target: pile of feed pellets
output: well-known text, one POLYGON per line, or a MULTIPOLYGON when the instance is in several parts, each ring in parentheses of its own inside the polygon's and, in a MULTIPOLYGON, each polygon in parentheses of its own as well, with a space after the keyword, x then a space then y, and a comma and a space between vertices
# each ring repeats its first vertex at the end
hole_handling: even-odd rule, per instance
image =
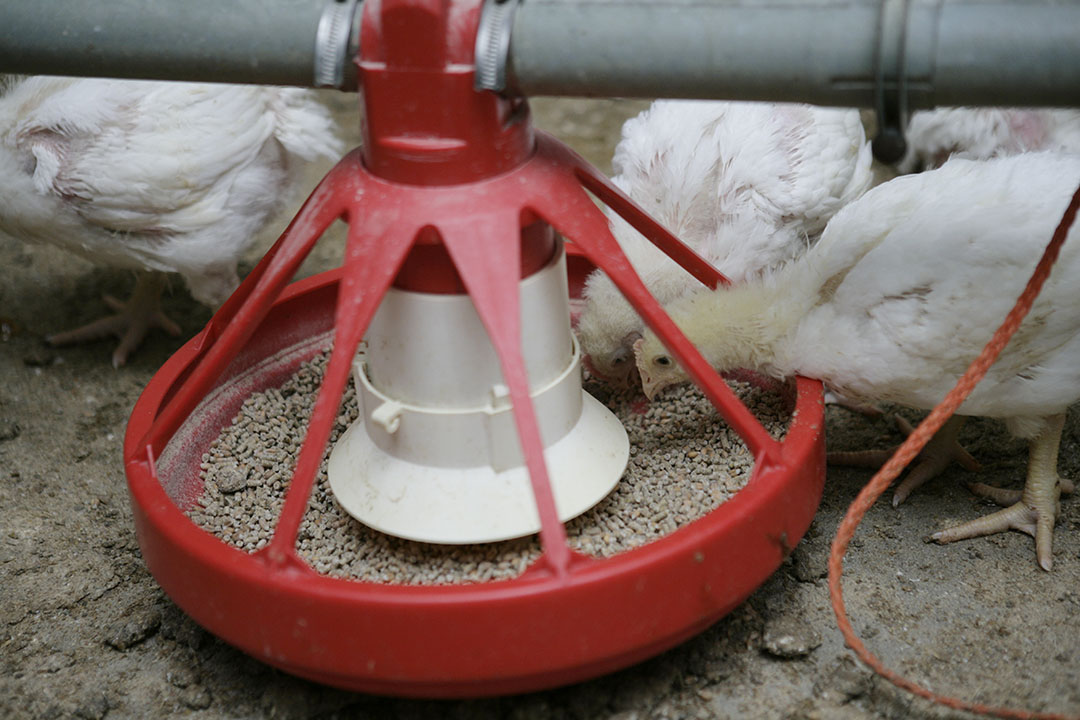
MULTIPOLYGON (((568 544, 576 551, 596 557, 607 557, 649 543, 708 513, 733 496, 750 478, 754 460, 739 437, 730 429, 696 387, 688 385, 670 389, 649 404, 638 391, 615 391, 587 377, 584 388, 613 411, 626 428, 630 442, 630 463, 616 488, 595 507, 566 523, 568 544)), ((281 386, 252 394, 202 458, 203 494, 187 514, 198 526, 240 549, 253 553, 270 542, 328 359, 326 351, 304 364, 281 386)), ((542 553, 537 535, 495 543, 459 546, 421 543, 384 535, 355 521, 334 500, 326 475, 326 459, 336 439, 358 418, 356 396, 349 384, 298 535, 297 551, 318 573, 368 582, 410 584, 454 584, 508 579, 520 575, 542 553)), ((780 394, 749 383, 729 381, 729 385, 776 439, 782 438, 790 421, 789 410, 780 394)))

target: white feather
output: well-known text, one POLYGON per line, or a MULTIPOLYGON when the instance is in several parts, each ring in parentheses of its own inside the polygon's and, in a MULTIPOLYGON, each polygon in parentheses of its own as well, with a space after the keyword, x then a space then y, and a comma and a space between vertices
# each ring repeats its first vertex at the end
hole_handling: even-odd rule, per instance
MULTIPOLYGON (((780 377, 799 375, 818 379, 847 397, 927 409, 938 405, 988 343, 1022 293, 1080 181, 1080 154, 1025 153, 983 161, 952 158, 939 169, 895 179, 874 189, 835 215, 818 244, 804 257, 769 276, 737 287, 686 297, 671 305, 670 314, 716 369, 752 368, 780 377)), ((1080 399, 1080 225, 1074 224, 1042 289, 1019 328, 934 442, 941 452, 968 414, 1000 418, 1015 436, 1029 440, 1027 480, 1013 503, 1002 490, 980 492, 1009 506, 990 515, 932 534, 940 543, 1015 529, 1034 535, 1037 561, 1045 571, 1053 568, 1052 541, 1059 496, 1073 487, 1057 474, 1057 460, 1066 409, 1080 399)), ((648 334, 635 344, 636 363, 647 395, 686 377, 654 335, 648 334)), ((898 488, 894 504, 935 471, 935 462, 928 457, 898 488)))
MULTIPOLYGON (((938 170, 898 178, 875 188, 837 214, 818 243, 805 257, 772 275, 737 288, 696 294, 669 307, 672 317, 717 368, 754 367, 780 377, 799 375, 820 379, 846 396, 925 409, 936 406, 982 349, 1020 295, 1080 180, 1080 155, 1031 153, 981 162, 953 158, 938 170)), ((1039 425, 1038 418, 1060 413, 1080 398, 1080 314, 1080 227, 1072 228, 1052 273, 1024 323, 984 379, 958 411, 962 414, 1004 418, 1015 431, 1039 425)), ((642 344, 640 364, 664 350, 650 334, 642 344)))
POLYGON ((1080 152, 1080 110, 1069 109, 971 108, 959 107, 923 111, 913 114, 907 129, 908 151, 898 168, 903 172, 938 167, 951 156, 977 160, 1035 151, 1080 152))
MULTIPOLYGON (((615 184, 731 280, 740 282, 774 269, 799 255, 816 240, 833 214, 872 185, 871 155, 857 111, 798 105, 731 102, 657 101, 645 112, 627 122, 614 156, 615 184)), ((642 328, 641 321, 607 276, 597 271, 588 279, 585 290, 587 303, 577 328, 584 348, 601 374, 617 376, 612 358, 628 353, 627 338, 642 328)), ((696 281, 614 213, 608 212, 613 233, 647 287, 661 304, 667 304, 698 286, 696 281)))
POLYGON ((236 261, 291 191, 303 161, 339 155, 342 146, 329 113, 309 91, 287 88, 44 77, 11 80, 0 99, 0 230, 27 242, 48 242, 77 253, 93 261, 119 267, 181 273, 195 298, 211 306, 221 303, 236 286, 236 261))

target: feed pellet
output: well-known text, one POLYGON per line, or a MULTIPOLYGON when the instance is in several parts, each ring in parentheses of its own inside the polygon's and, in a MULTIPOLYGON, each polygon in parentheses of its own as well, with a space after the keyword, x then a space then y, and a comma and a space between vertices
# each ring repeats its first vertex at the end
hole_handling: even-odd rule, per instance
MULTIPOLYGON (((586 377, 585 389, 607 405, 625 425, 631 444, 629 466, 616 488, 594 508, 566 523, 568 543, 576 551, 605 558, 655 540, 712 511, 747 483, 754 463, 746 447, 696 388, 690 385, 670 389, 650 404, 637 392, 616 392, 586 377)), ((212 443, 202 462, 203 494, 188 514, 196 524, 232 545, 251 553, 270 542, 328 358, 324 352, 301 366, 283 385, 250 395, 235 418, 212 443)), ((326 477, 327 448, 298 537, 298 553, 317 571, 331 576, 383 583, 432 584, 477 582, 512 578, 522 573, 541 553, 537 536, 488 544, 457 546, 427 544, 391 537, 363 526, 344 512, 334 500, 326 477)), ((790 418, 781 395, 747 383, 728 382, 774 437, 782 438, 790 418)), ((357 417, 355 394, 350 382, 331 437, 331 446, 357 417)))

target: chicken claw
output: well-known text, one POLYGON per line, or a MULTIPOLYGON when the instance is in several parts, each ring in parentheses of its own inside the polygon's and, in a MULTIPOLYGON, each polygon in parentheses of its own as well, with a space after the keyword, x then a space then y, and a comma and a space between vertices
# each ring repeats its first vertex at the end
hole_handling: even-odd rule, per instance
POLYGON ((113 335, 121 339, 112 356, 112 363, 115 369, 125 364, 128 357, 141 343, 150 328, 157 327, 175 337, 181 334, 181 327, 160 309, 160 298, 165 286, 165 275, 157 272, 140 272, 131 297, 126 303, 109 295, 103 297, 104 302, 117 314, 101 318, 84 326, 45 337, 52 346, 58 346, 90 341, 113 335))
MULTIPOLYGON (((929 480, 939 475, 954 461, 967 470, 974 472, 981 470, 981 465, 959 444, 958 436, 966 417, 953 415, 939 430, 919 454, 918 461, 895 489, 892 501, 894 508, 905 501, 911 492, 929 480)), ((878 468, 892 456, 895 449, 828 453, 827 460, 830 464, 878 468)), ((905 418, 898 415, 894 417, 897 426, 906 437, 915 429, 905 418)))
MULTIPOLYGON (((974 494, 987 499, 1003 507, 1007 507, 1020 501, 1023 495, 1023 491, 992 486, 979 482, 967 482, 966 487, 974 494)), ((1061 495, 1069 495, 1075 492, 1075 484, 1064 478, 1059 478, 1061 495)))
MULTIPOLYGON (((995 513, 932 534, 930 538, 939 543, 944 543, 1016 529, 1035 538, 1037 563, 1046 571, 1052 570, 1052 534, 1059 508, 1059 495, 1074 491, 1073 483, 1058 477, 1056 469, 1058 451, 1065 415, 1058 415, 1051 419, 1046 429, 1030 442, 1027 482, 1017 502, 995 513)), ((983 485, 978 492, 998 502, 1006 502, 1014 496, 1013 492, 983 485)))

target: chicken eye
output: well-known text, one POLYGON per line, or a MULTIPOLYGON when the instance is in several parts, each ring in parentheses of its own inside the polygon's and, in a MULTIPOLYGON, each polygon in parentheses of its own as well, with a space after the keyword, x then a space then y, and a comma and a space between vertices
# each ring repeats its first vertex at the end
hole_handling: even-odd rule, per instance
POLYGON ((656 357, 654 362, 658 365, 666 367, 671 365, 671 359, 665 355, 660 356, 656 357))
POLYGON ((626 362, 627 358, 623 356, 619 356, 614 358, 612 363, 615 367, 623 364, 626 362))

